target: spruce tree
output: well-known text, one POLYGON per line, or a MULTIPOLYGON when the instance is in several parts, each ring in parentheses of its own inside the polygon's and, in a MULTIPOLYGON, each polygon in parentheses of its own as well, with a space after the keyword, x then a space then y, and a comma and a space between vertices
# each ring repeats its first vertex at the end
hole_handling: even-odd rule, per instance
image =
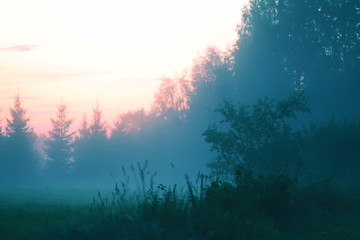
POLYGON ((90 130, 90 134, 92 138, 106 138, 107 131, 105 125, 106 124, 102 119, 102 111, 100 110, 98 101, 97 100, 95 108, 93 110, 93 122, 89 129, 90 130))
POLYGON ((33 130, 28 124, 30 118, 26 117, 26 109, 22 107, 22 103, 19 92, 17 94, 14 99, 14 107, 10 109, 11 119, 7 119, 7 125, 6 129, 7 135, 11 138, 33 138, 34 134, 33 130))
POLYGON ((49 133, 49 139, 45 142, 46 148, 45 150, 50 161, 49 164, 49 171, 53 174, 62 175, 69 172, 71 167, 70 165, 73 153, 73 137, 74 133, 69 130, 73 120, 66 119, 66 110, 67 106, 61 103, 61 104, 57 106, 57 110, 58 110, 56 119, 51 119, 52 124, 53 128, 49 133))
POLYGON ((26 109, 22 105, 22 101, 18 92, 14 98, 13 107, 10 107, 10 119, 7 119, 6 134, 8 138, 7 149, 6 153, 4 153, 5 165, 7 176, 5 177, 9 182, 7 183, 24 183, 29 184, 35 180, 36 170, 39 158, 39 155, 34 147, 36 136, 32 128, 28 125, 29 119, 26 115, 26 109))
POLYGON ((85 115, 84 115, 82 124, 79 130, 75 143, 76 148, 75 149, 74 160, 75 158, 74 167, 74 177, 78 184, 99 184, 105 180, 108 173, 114 168, 109 163, 109 158, 107 132, 105 125, 106 125, 102 118, 102 112, 97 101, 95 107, 93 110, 93 117, 91 125, 88 127, 87 121, 85 115))
POLYGON ((87 117, 86 119, 86 115, 84 112, 82 123, 81 122, 81 127, 78 131, 79 133, 79 137, 78 135, 77 140, 82 139, 84 140, 89 139, 90 135, 90 130, 88 126, 87 117))

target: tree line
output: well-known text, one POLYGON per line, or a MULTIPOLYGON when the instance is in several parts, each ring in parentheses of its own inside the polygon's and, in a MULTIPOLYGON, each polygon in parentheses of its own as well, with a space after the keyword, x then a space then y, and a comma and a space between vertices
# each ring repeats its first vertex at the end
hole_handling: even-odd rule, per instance
MULTIPOLYGON (((245 165, 260 170, 283 166, 286 161, 295 172, 300 162, 309 169, 328 173, 344 168, 342 175, 358 168, 356 147, 359 143, 359 125, 357 120, 360 116, 360 51, 359 47, 360 33, 360 12, 357 0, 336 1, 252 0, 242 9, 242 20, 237 28, 238 38, 232 48, 222 51, 214 47, 208 47, 205 53, 195 59, 192 68, 187 74, 162 79, 159 89, 155 94, 152 110, 148 112, 142 109, 119 115, 108 135, 98 103, 94 108, 92 119, 89 123, 85 116, 77 133, 70 132, 69 128, 72 122, 66 116, 66 106, 59 103, 57 116, 51 120, 53 126, 46 144, 48 178, 55 182, 71 182, 85 180, 96 182, 119 169, 119 165, 150 159, 155 169, 168 170, 170 178, 189 171, 196 175, 195 169, 206 171, 206 164, 210 161, 210 170, 215 174, 234 173, 237 167, 245 165), (329 155, 329 148, 338 150, 329 155), (174 164, 177 168, 178 174, 171 168, 174 164), (342 165, 339 159, 345 159, 346 164, 342 165), (280 159, 294 159, 290 162, 280 159)), ((22 179, 27 182, 27 172, 35 168, 39 156, 33 148, 35 135, 28 125, 28 120, 22 107, 20 96, 16 96, 11 110, 11 118, 1 136, 2 175, 4 179, 22 179)))

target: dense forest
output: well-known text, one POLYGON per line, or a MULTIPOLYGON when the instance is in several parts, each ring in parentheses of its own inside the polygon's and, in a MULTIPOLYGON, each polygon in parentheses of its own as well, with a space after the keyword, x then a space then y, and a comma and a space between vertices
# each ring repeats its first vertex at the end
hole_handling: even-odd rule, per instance
MULTIPOLYGON (((272 239, 247 231, 252 224, 259 224, 260 219, 250 218, 246 221, 242 214, 261 214, 273 216, 280 229, 287 229, 289 221, 295 219, 295 212, 305 211, 302 203, 313 204, 328 200, 317 198, 312 202, 305 196, 296 206, 290 205, 290 196, 294 187, 314 186, 314 182, 331 182, 343 191, 359 194, 360 174, 360 6, 357 0, 330 1, 262 0, 252 0, 242 9, 242 21, 237 27, 238 39, 232 48, 222 51, 212 46, 194 60, 192 69, 182 75, 162 79, 150 111, 140 110, 120 114, 114 123, 104 123, 100 104, 96 101, 91 118, 83 117, 82 126, 75 132, 70 132, 72 121, 66 114, 67 105, 60 103, 57 107, 57 115, 50 119, 52 127, 45 142, 44 154, 40 154, 35 148, 36 134, 28 124, 29 120, 20 95, 15 96, 10 110, 11 114, 0 134, 0 180, 2 185, 84 185, 95 186, 115 184, 119 176, 125 174, 124 166, 137 169, 144 175, 144 168, 138 162, 146 162, 160 183, 172 185, 179 182, 189 186, 190 181, 209 179, 210 184, 196 200, 191 190, 189 200, 200 216, 206 217, 201 209, 206 206, 226 212, 231 222, 214 210, 213 215, 222 219, 226 224, 217 226, 212 222, 195 222, 196 228, 207 232, 210 236, 195 239, 239 239, 235 236, 245 236, 249 239, 272 239), (245 209, 258 196, 254 192, 261 194, 255 213, 245 209), (219 229, 227 224, 234 226, 242 226, 240 235, 234 230, 219 229), (205 197, 202 207, 195 204, 205 197), (268 196, 269 192, 273 192, 277 201, 268 196), (271 205, 269 210, 261 201, 271 205), (290 215, 285 215, 287 210, 292 211, 290 215)), ((161 185, 167 204, 173 203, 171 192, 161 185)), ((178 216, 184 213, 172 214, 172 222, 178 216)), ((324 195, 332 202, 331 195, 324 195)))

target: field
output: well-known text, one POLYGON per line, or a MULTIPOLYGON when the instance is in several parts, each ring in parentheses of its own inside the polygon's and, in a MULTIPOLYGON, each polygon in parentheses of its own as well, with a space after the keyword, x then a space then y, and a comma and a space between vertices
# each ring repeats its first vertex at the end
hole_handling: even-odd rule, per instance
POLYGON ((125 186, 117 185, 112 189, 77 189, 45 188, 10 188, 1 190, 0 199, 0 240, 33 239, 172 239, 317 239, 342 239, 351 240, 360 239, 360 203, 356 196, 342 193, 321 181, 307 187, 296 187, 292 180, 282 175, 276 176, 270 175, 265 177, 243 179, 243 184, 230 185, 226 183, 214 182, 205 186, 187 181, 187 189, 181 193, 176 187, 159 185, 151 189, 131 193, 125 186))
POLYGON ((41 188, 30 188, 19 187, 15 188, 2 188, 0 195, 0 239, 39 239, 49 232, 53 231, 70 229, 75 224, 84 224, 88 223, 89 217, 89 203, 94 191, 87 189, 63 189, 41 188))

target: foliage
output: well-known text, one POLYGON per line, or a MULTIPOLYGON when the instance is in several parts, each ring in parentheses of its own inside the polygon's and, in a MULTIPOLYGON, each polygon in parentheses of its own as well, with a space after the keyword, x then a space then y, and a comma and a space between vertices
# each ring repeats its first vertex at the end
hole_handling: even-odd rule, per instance
POLYGON ((114 128, 112 131, 111 137, 114 138, 122 136, 131 133, 135 134, 140 132, 144 130, 148 127, 148 124, 150 124, 150 117, 146 114, 144 109, 141 109, 134 112, 129 112, 121 114, 118 115, 116 120, 114 123, 114 128))
POLYGON ((31 203, 24 204, 10 203, 5 204, 3 202, 0 206, 0 235, 2 240, 20 240, 24 239, 35 240, 43 239, 43 235, 50 234, 54 237, 51 239, 60 239, 57 237, 67 231, 71 232, 71 229, 74 228, 73 224, 80 224, 88 228, 95 227, 94 220, 89 218, 88 207, 83 205, 66 205, 31 203))
MULTIPOLYGON (((262 175, 255 177, 251 171, 241 167, 237 169, 235 184, 217 180, 205 186, 205 177, 200 174, 201 184, 193 184, 187 178, 187 190, 183 192, 176 186, 171 187, 163 184, 157 186, 145 184, 135 192, 130 190, 128 182, 117 184, 109 196, 98 192, 92 203, 87 205, 46 204, 26 203, 28 204, 0 203, 0 231, 2 239, 69 239, 203 239, 275 239, 356 239, 360 238, 358 213, 360 209, 358 197, 349 196, 335 189, 328 180, 315 181, 305 187, 299 187, 296 180, 292 178, 286 173, 262 175)), ((148 178, 146 164, 137 168, 142 184, 152 182, 148 178)))
POLYGON ((327 118, 333 113, 359 117, 359 112, 356 106, 360 101, 358 92, 360 91, 359 76, 360 57, 359 44, 360 29, 358 24, 360 20, 358 0, 334 1, 330 0, 320 1, 307 0, 303 1, 291 0, 280 1, 276 0, 253 0, 243 8, 242 21, 238 28, 238 38, 233 54, 233 65, 235 77, 240 84, 241 94, 254 99, 265 96, 274 97, 282 97, 294 89, 303 90, 305 89, 311 98, 310 107, 318 117, 327 118))
POLYGON ((65 174, 70 172, 71 166, 70 166, 72 158, 73 152, 73 138, 74 132, 70 132, 69 129, 73 121, 66 118, 66 105, 61 104, 57 106, 58 111, 56 119, 51 119, 52 124, 53 128, 49 133, 49 139, 44 143, 47 147, 45 150, 50 161, 49 163, 48 170, 52 177, 60 175, 61 176, 65 174))
POLYGON ((162 78, 158 91, 154 94, 154 101, 151 109, 153 113, 157 119, 162 124, 168 124, 168 122, 172 122, 181 124, 184 120, 187 111, 188 111, 190 103, 190 97, 192 90, 191 83, 187 76, 184 72, 184 74, 173 79, 169 78, 162 78))
MULTIPOLYGON (((305 169, 319 173, 340 175, 353 177, 358 168, 357 160, 358 152, 354 150, 357 143, 356 128, 331 126, 327 129, 320 128, 313 134, 306 135, 304 131, 294 131, 290 127, 293 116, 284 117, 285 123, 278 121, 280 116, 273 116, 278 101, 272 99, 286 97, 295 90, 299 92, 305 89, 309 97, 308 104, 314 113, 310 117, 322 121, 334 113, 336 120, 343 115, 359 117, 359 43, 359 7, 356 0, 335 1, 251 0, 242 11, 242 21, 237 28, 238 36, 236 44, 223 52, 215 47, 208 47, 205 52, 197 57, 189 73, 163 78, 154 97, 154 102, 150 111, 140 110, 119 115, 110 138, 103 114, 97 102, 89 125, 85 118, 76 138, 74 172, 71 177, 86 179, 106 178, 108 173, 124 162, 147 158, 156 163, 156 167, 169 166, 168 158, 181 168, 181 172, 195 175, 199 167, 203 168, 214 153, 219 153, 219 158, 212 162, 213 168, 219 170, 219 175, 226 174, 234 176, 235 163, 244 163, 256 173, 263 171, 280 171, 287 162, 288 170, 292 172, 297 169, 297 163, 301 161, 305 169), (231 102, 239 102, 243 105, 253 104, 241 110, 246 123, 238 126, 245 129, 240 132, 235 130, 230 134, 226 134, 226 127, 231 128, 231 122, 224 122, 224 125, 208 128, 209 140, 218 147, 211 154, 201 135, 211 122, 216 122, 221 116, 212 110, 225 100, 232 106, 231 102), (249 136, 245 141, 232 141, 235 138, 249 136), (253 114, 255 104, 259 109, 257 114, 253 114), (193 166, 189 170, 189 162, 193 166)), ((33 150, 19 151, 19 139, 15 141, 12 135, 13 127, 10 123, 7 136, 1 138, 1 166, 2 176, 11 175, 7 169, 14 169, 21 165, 26 169, 31 169, 11 159, 20 159, 20 151, 25 156, 36 155, 33 150)), ((21 121, 16 123, 20 128, 34 137, 23 107, 16 109, 16 103, 12 113, 19 112, 21 121)), ((20 144, 32 147, 33 139, 29 145, 26 140, 20 144)))
POLYGON ((359 47, 357 43, 359 31, 357 24, 359 19, 358 4, 357 0, 335 1, 314 1, 306 0, 301 2, 292 0, 285 1, 265 0, 251 0, 249 6, 244 7, 243 12, 243 23, 238 27, 239 34, 245 38, 238 41, 243 41, 256 42, 261 41, 260 36, 267 35, 269 43, 267 45, 262 42, 264 46, 274 46, 273 52, 278 51, 280 52, 290 74, 295 69, 297 74, 307 74, 310 65, 315 61, 320 60, 321 56, 328 56, 328 62, 333 66, 329 70, 334 71, 337 75, 343 73, 346 63, 350 66, 354 67, 359 60, 355 58, 359 47), (351 63, 346 61, 345 57, 356 61, 351 63))
POLYGON ((248 169, 255 169, 259 172, 266 170, 275 171, 280 169, 290 161, 294 161, 298 160, 299 146, 301 131, 293 131, 289 122, 290 119, 296 119, 297 112, 308 112, 309 110, 306 105, 308 100, 303 91, 290 96, 285 100, 281 100, 265 98, 261 100, 251 106, 242 104, 236 105, 226 102, 216 110, 225 118, 220 123, 226 126, 217 127, 215 124, 209 126, 204 133, 205 141, 212 144, 211 150, 218 152, 219 155, 209 164, 214 176, 220 177, 224 179, 233 177, 237 166, 241 165, 248 169))
POLYGON ((109 148, 108 143, 106 124, 103 120, 102 112, 97 101, 93 111, 93 120, 90 126, 88 127, 86 117, 84 116, 81 128, 79 130, 79 134, 76 138, 74 144, 74 168, 72 176, 72 181, 81 184, 87 183, 88 184, 94 184, 100 179, 104 179, 104 175, 106 177, 113 167, 111 164, 108 151, 109 148))
POLYGON ((190 106, 188 116, 190 127, 193 127, 192 131, 196 131, 198 127, 202 128, 209 124, 208 120, 213 119, 214 115, 213 109, 214 109, 224 100, 228 100, 236 98, 238 91, 236 82, 232 76, 232 72, 229 59, 229 54, 221 51, 215 47, 208 47, 203 56, 198 56, 195 60, 193 65, 191 74, 193 90, 190 95, 190 106))
POLYGON ((90 130, 88 126, 88 122, 87 121, 86 116, 84 113, 80 129, 78 131, 78 139, 81 139, 86 140, 90 138, 90 130))
POLYGON ((14 98, 14 107, 10 108, 11 118, 13 119, 7 119, 7 124, 6 131, 8 136, 12 138, 29 138, 33 137, 33 130, 28 124, 29 120, 30 120, 26 115, 26 109, 22 107, 22 103, 19 92, 14 98))
POLYGON ((93 121, 89 128, 91 138, 97 138, 101 139, 102 138, 106 138, 107 132, 106 128, 105 127, 106 122, 103 122, 102 115, 102 111, 100 110, 98 101, 97 100, 95 108, 93 110, 93 121))
MULTIPOLYGON (((259 217, 275 227, 281 229, 288 228, 298 213, 295 206, 297 199, 297 190, 296 181, 290 178, 285 172, 278 175, 270 174, 266 176, 262 175, 256 178, 252 174, 252 172, 240 167, 237 172, 236 181, 235 185, 227 182, 218 181, 212 182, 211 186, 206 191, 206 196, 205 200, 209 209, 216 209, 218 214, 226 212, 231 213, 232 217, 247 218, 251 222, 257 222, 259 217)), ((250 226, 243 221, 243 231, 250 226)))
MULTIPOLYGON (((228 214, 229 221, 223 224, 232 225, 232 229, 239 229, 239 235, 247 239, 281 239, 282 235, 278 231, 289 234, 292 231, 296 231, 296 234, 292 235, 292 239, 303 238, 307 233, 319 231, 323 231, 322 234, 327 235, 333 239, 337 239, 342 233, 336 232, 340 229, 333 229, 332 220, 339 221, 339 216, 335 217, 338 214, 349 214, 352 210, 358 209, 359 206, 355 207, 353 200, 344 193, 334 188, 328 179, 315 181, 303 187, 299 187, 296 179, 291 178, 286 172, 278 174, 259 175, 258 177, 254 177, 252 173, 244 168, 238 168, 236 176, 236 182, 232 184, 218 180, 214 182, 207 188, 205 202, 207 211, 213 211, 213 218, 220 219, 222 215, 228 214)), ((217 222, 216 225, 223 225, 217 222)))
POLYGON ((18 93, 14 98, 13 102, 14 106, 10 108, 11 119, 7 119, 6 136, 2 140, 2 148, 0 166, 2 184, 9 182, 13 184, 28 184, 36 181, 39 156, 34 146, 36 136, 32 128, 28 125, 29 119, 26 115, 26 110, 22 105, 20 94, 18 93))
POLYGON ((319 123, 313 121, 309 125, 303 140, 306 144, 306 163, 305 167, 307 171, 312 172, 319 176, 330 177, 335 177, 335 180, 343 185, 347 188, 353 188, 354 191, 357 187, 357 181, 360 181, 358 172, 360 171, 360 165, 359 161, 360 157, 360 150, 358 146, 360 146, 360 120, 354 120, 350 121, 345 118, 343 121, 337 121, 333 118, 330 119, 319 123))

